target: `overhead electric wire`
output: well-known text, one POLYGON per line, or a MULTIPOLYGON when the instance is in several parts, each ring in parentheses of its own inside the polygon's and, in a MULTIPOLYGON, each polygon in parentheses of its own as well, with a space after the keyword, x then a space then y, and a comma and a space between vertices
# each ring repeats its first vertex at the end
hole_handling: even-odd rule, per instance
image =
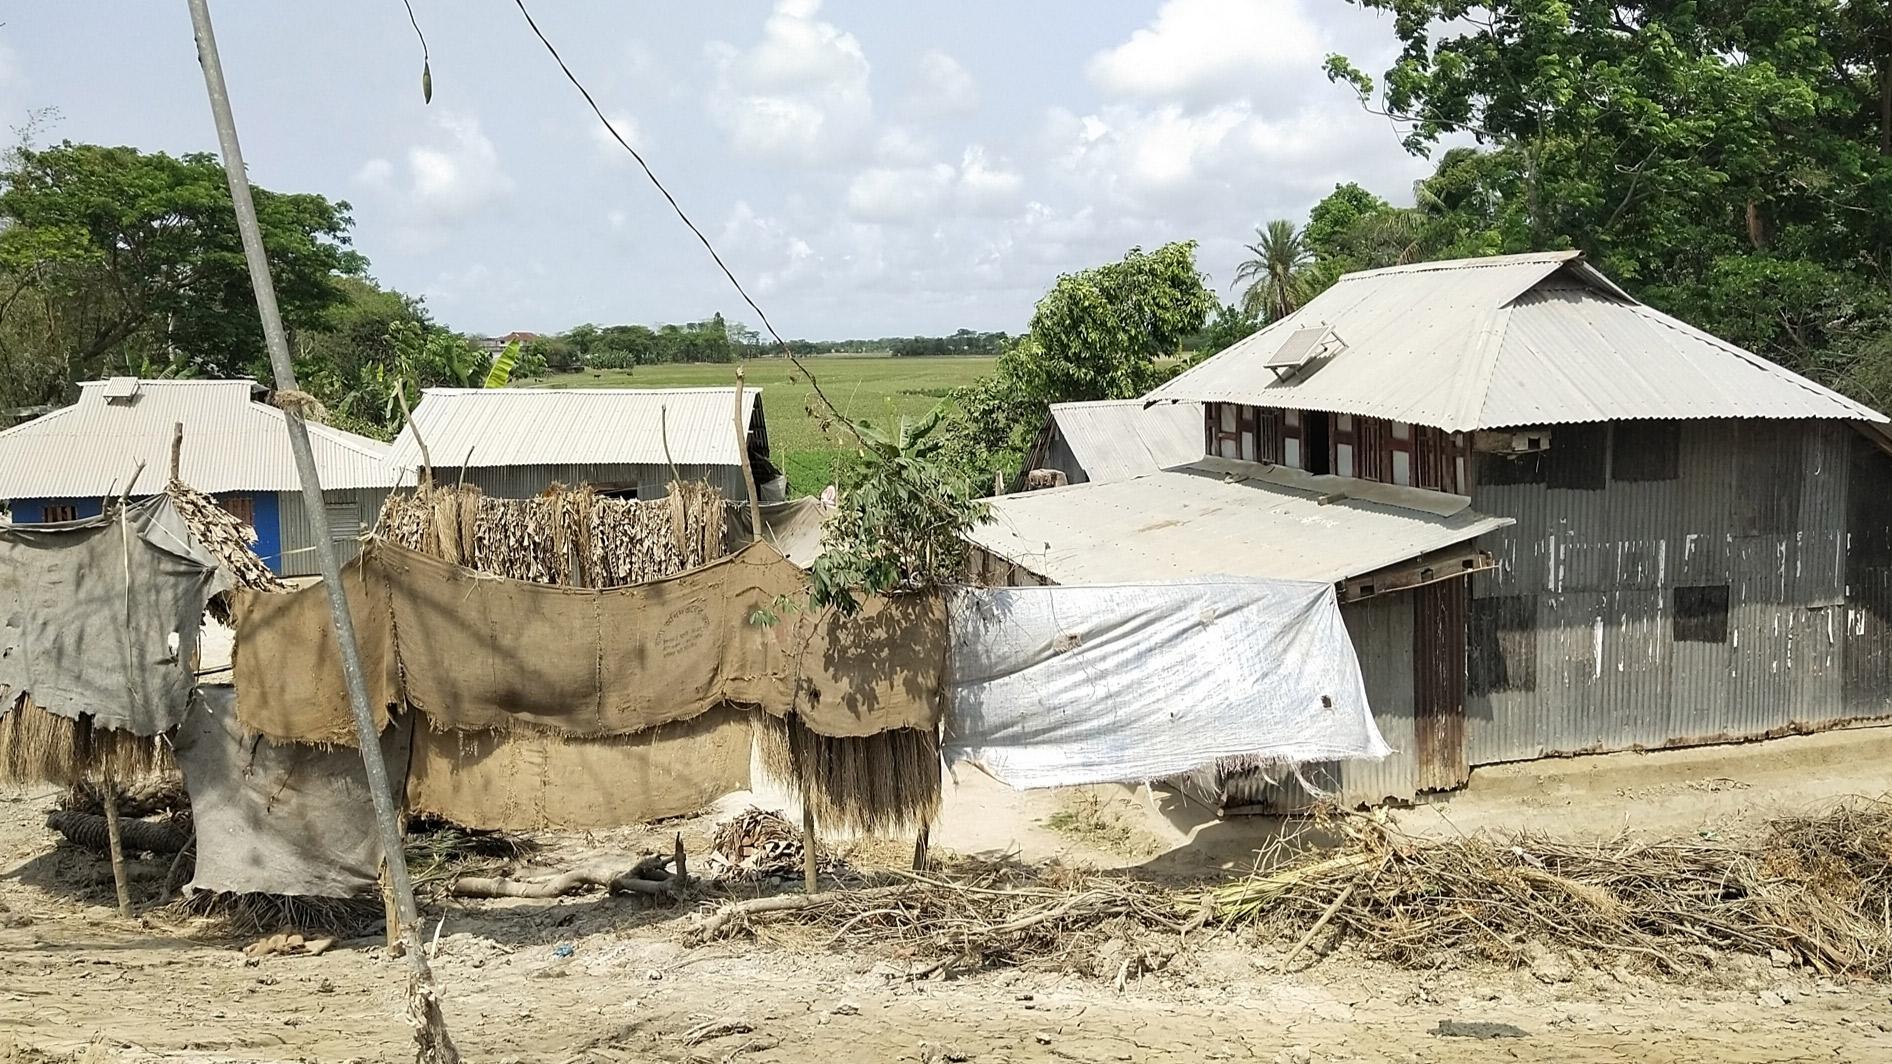
POLYGON ((813 391, 833 418, 859 437, 852 422, 822 390, 816 377, 794 353, 756 301, 748 292, 724 260, 708 237, 694 222, 646 161, 640 152, 627 141, 605 115, 591 93, 572 71, 559 52, 538 25, 523 0, 514 1, 532 31, 553 58, 567 79, 576 88, 609 135, 632 156, 651 183, 660 193, 677 216, 705 248, 716 265, 760 321, 782 352, 808 380, 813 391))

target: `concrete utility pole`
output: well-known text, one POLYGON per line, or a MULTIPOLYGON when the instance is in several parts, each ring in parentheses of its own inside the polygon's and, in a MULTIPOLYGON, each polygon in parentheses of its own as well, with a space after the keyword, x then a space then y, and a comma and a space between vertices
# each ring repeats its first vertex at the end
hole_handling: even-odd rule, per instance
POLYGON ((435 983, 422 943, 417 908, 403 850, 403 834, 366 688, 357 637, 341 580, 339 559, 330 532, 318 473, 304 417, 313 400, 298 389, 244 163, 206 0, 188 0, 198 52, 277 389, 314 538, 320 574, 327 593, 368 786, 373 801, 406 956, 411 969, 407 999, 408 1019, 414 1025, 418 1060, 424 1064, 457 1064, 459 1057, 443 1022, 435 983))

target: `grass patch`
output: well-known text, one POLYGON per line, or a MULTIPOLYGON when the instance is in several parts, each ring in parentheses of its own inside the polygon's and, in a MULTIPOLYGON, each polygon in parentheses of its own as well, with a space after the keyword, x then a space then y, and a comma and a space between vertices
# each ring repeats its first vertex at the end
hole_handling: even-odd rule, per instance
MULTIPOLYGON (((830 355, 802 359, 819 378, 823 391, 850 418, 885 425, 901 415, 917 416, 931 409, 952 389, 971 382, 990 371, 995 359, 966 357, 895 357, 868 355, 830 355)), ((823 431, 811 385, 786 358, 767 358, 744 363, 746 382, 762 389, 772 454, 788 475, 791 495, 816 494, 831 481, 834 462, 846 453, 849 441, 841 430, 823 431)), ((552 388, 662 388, 734 386, 734 364, 692 364, 649 365, 632 370, 591 370, 519 381, 522 386, 552 388)))

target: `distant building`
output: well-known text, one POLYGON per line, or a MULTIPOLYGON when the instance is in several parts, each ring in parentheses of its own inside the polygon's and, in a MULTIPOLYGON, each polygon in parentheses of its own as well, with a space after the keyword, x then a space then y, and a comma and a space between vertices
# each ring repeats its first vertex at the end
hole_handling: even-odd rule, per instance
MULTIPOLYGON (((431 457, 437 482, 463 479, 495 497, 528 498, 554 483, 591 485, 599 491, 624 497, 664 497, 673 474, 683 480, 708 480, 733 502, 747 499, 737 442, 734 388, 683 389, 428 389, 388 453, 388 475, 402 485, 416 484, 423 462, 422 445, 431 457)), ((760 390, 749 388, 743 398, 744 438, 762 502, 784 499, 786 480, 771 458, 760 390)))
POLYGON ((511 343, 516 342, 522 346, 537 338, 539 334, 523 331, 515 331, 501 336, 482 337, 475 341, 475 347, 483 353, 490 355, 497 354, 511 343))
MULTIPOLYGON (((265 390, 252 380, 147 380, 123 377, 83 383, 78 402, 0 432, 0 498, 7 499, 14 522, 51 522, 98 515, 106 496, 121 493, 130 482, 133 497, 155 493, 167 479, 175 424, 183 424, 180 479, 211 496, 257 531, 257 551, 279 575, 315 574, 314 542, 281 410, 259 400, 265 390), (133 484, 133 470, 141 460, 145 466, 133 484)), ((373 524, 392 479, 386 468, 387 444, 326 426, 308 425, 332 534, 350 557, 361 534, 373 524)))

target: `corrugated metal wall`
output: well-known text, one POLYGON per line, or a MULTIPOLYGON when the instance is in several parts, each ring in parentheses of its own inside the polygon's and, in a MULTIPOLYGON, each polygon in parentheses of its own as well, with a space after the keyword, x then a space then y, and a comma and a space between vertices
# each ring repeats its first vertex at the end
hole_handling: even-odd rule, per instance
MULTIPOLYGON (((604 487, 636 487, 639 498, 657 498, 667 495, 670 472, 664 465, 568 465, 563 464, 476 468, 466 470, 465 482, 476 485, 489 496, 504 498, 531 498, 555 483, 573 486, 588 484, 604 487)), ((682 480, 708 480, 730 500, 742 500, 747 497, 741 467, 730 466, 679 465, 676 472, 682 480)), ((436 483, 453 483, 460 479, 460 472, 452 467, 435 470, 436 483)))
MULTIPOLYGON (((280 576, 317 576, 318 566, 314 551, 315 538, 300 491, 278 493, 281 552, 280 576)), ((344 529, 332 526, 342 563, 359 554, 358 535, 371 529, 388 494, 386 489, 326 490, 324 497, 330 509, 331 525, 336 526, 351 512, 358 516, 358 527, 350 534, 344 535, 344 529)))
MULTIPOLYGON (((1681 422, 1670 479, 1621 480, 1611 475, 1595 490, 1490 481, 1516 478, 1481 476, 1472 505, 1484 513, 1515 518, 1518 524, 1483 539, 1500 566, 1475 577, 1470 623, 1468 753, 1473 765, 1559 754, 1683 745, 1816 727, 1845 719, 1892 714, 1884 671, 1873 680, 1846 666, 1848 635, 1868 621, 1867 588, 1884 570, 1855 572, 1849 597, 1849 495, 1892 491, 1892 463, 1841 422, 1681 422)), ((1618 455, 1613 474, 1649 462, 1618 455)), ((1636 438, 1617 427, 1617 447, 1636 438)))

